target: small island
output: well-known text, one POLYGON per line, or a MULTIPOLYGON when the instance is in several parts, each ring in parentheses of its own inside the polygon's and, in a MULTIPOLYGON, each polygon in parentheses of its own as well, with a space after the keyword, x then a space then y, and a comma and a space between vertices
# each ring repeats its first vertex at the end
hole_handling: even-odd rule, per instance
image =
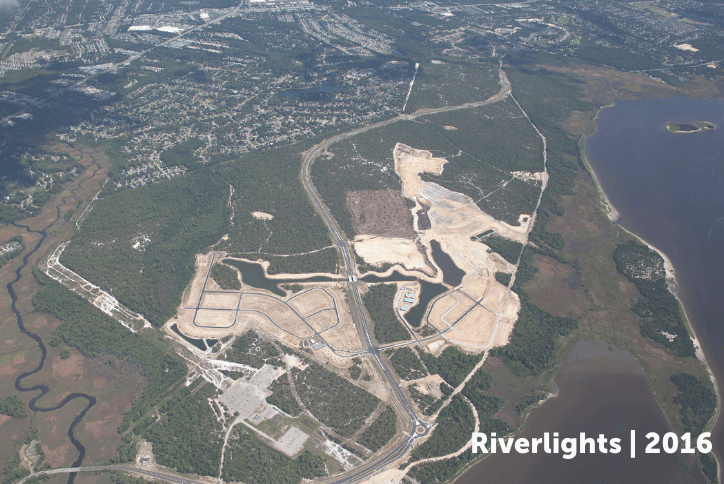
POLYGON ((689 133, 698 132, 704 130, 712 130, 716 129, 716 124, 709 122, 703 121, 696 124, 685 123, 669 122, 667 125, 667 129, 672 132, 677 133, 689 133))

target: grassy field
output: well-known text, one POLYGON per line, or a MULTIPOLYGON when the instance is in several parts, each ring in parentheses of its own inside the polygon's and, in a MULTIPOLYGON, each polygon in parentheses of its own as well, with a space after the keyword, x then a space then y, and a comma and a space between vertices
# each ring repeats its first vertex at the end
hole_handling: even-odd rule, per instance
MULTIPOLYGON (((37 404, 44 407, 54 406, 67 394, 73 392, 87 393, 97 398, 97 404, 89 410, 75 434, 86 446, 85 464, 108 462, 115 453, 122 437, 115 431, 143 387, 143 379, 139 379, 137 368, 114 359, 88 358, 64 344, 54 347, 47 345, 60 320, 50 315, 34 312, 30 298, 40 287, 31 273, 31 269, 45 252, 60 241, 69 239, 75 228, 75 220, 67 221, 62 215, 77 208, 79 199, 85 201, 101 188, 108 161, 98 152, 77 147, 73 148, 56 146, 73 156, 78 156, 82 164, 90 168, 86 173, 65 187, 64 191, 47 203, 40 214, 24 221, 34 232, 45 228, 55 219, 58 208, 61 217, 48 231, 49 235, 41 247, 29 260, 14 288, 21 296, 18 303, 26 327, 42 338, 48 351, 44 369, 23 381, 26 386, 41 383, 50 386, 50 392, 37 404), (67 359, 60 356, 66 351, 70 353, 67 359), (98 161, 103 168, 96 171, 98 161), (77 190, 74 197, 69 190, 77 190)), ((78 398, 54 412, 32 414, 26 419, 10 419, 4 422, 0 434, 0 446, 7 451, 0 453, 0 467, 4 467, 8 458, 17 453, 31 428, 39 430, 39 439, 46 456, 43 466, 67 467, 79 456, 67 436, 67 428, 87 402, 78 398)), ((0 330, 3 335, 4 353, 0 358, 0 395, 16 394, 26 403, 38 392, 16 393, 12 384, 17 376, 36 367, 41 353, 34 342, 20 333, 15 318, 10 311, 9 300, 0 310, 0 330)), ((0 229, 0 241, 22 234, 26 245, 25 254, 29 253, 39 241, 39 234, 12 226, 5 226, 0 229)), ((3 285, 12 281, 23 258, 15 258, 3 267, 0 276, 3 285)), ((66 482, 68 476, 53 476, 46 484, 66 482)))

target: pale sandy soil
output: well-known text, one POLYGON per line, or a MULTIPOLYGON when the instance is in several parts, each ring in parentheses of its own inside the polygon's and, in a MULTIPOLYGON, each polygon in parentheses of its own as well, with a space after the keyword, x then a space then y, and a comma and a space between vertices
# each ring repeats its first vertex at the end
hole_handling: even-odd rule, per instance
POLYGON ((420 251, 413 240, 401 238, 395 238, 379 237, 362 235, 355 238, 353 245, 355 252, 369 264, 376 265, 380 265, 384 263, 397 263, 410 270, 415 269, 422 270, 428 273, 434 272, 427 264, 424 256, 420 251))
POLYGON ((510 174, 524 181, 545 181, 547 184, 547 174, 544 172, 534 172, 518 171, 514 171, 510 174))
POLYGON ((339 313, 340 324, 331 329, 325 331, 321 333, 325 340, 336 349, 355 350, 361 350, 363 347, 358 334, 356 327, 353 323, 348 305, 344 301, 344 292, 338 289, 329 290, 334 295, 339 313))
POLYGON ((297 337, 304 338, 311 336, 313 333, 305 323, 289 308, 273 298, 251 294, 244 294, 242 297, 241 308, 245 310, 252 310, 264 314, 275 323, 286 331, 297 337))
POLYGON ((366 480, 361 482, 363 484, 395 484, 400 483, 405 476, 406 472, 401 469, 390 469, 384 470, 380 473, 374 475, 370 477, 366 480))
POLYGON ((334 303, 332 299, 327 293, 320 289, 312 289, 292 298, 288 301, 289 305, 293 307, 299 314, 305 317, 318 312, 324 309, 330 309, 334 307, 334 303))
POLYGON ((317 332, 321 332, 327 330, 336 323, 336 319, 335 315, 333 311, 325 311, 311 317, 306 320, 317 332))
POLYGON ((200 306, 203 308, 226 309, 236 309, 239 302, 239 293, 213 293, 207 292, 203 294, 200 306))
POLYGON ((231 310, 216 310, 202 309, 197 312, 196 319, 196 324, 203 326, 209 326, 217 328, 223 328, 232 326, 234 323, 236 315, 235 311, 231 310))
POLYGON ((393 154, 395 162, 395 170, 401 178, 403 187, 403 192, 406 197, 413 200, 420 196, 421 181, 418 173, 431 173, 437 175, 442 174, 444 164, 448 162, 445 158, 434 158, 429 151, 421 150, 417 150, 401 143, 397 143, 394 149, 393 154))
POLYGON ((439 330, 445 330, 459 318, 463 316, 465 312, 473 307, 474 302, 462 295, 453 293, 445 296, 438 301, 433 308, 430 313, 429 319, 432 325, 439 330))
POLYGON ((444 380, 437 374, 435 375, 428 375, 427 377, 420 379, 406 382, 402 382, 404 387, 406 388, 415 384, 419 385, 417 390, 424 394, 431 394, 437 398, 441 398, 442 394, 439 389, 440 385, 444 380), (428 384, 431 384, 432 390, 428 389, 428 384))
POLYGON ((271 220, 273 219, 273 215, 263 212, 257 211, 253 211, 255 212, 251 212, 251 214, 254 218, 262 220, 271 220))
POLYGON ((492 336, 498 320, 498 316, 479 306, 477 306, 464 316, 446 335, 449 340, 461 346, 469 346, 473 345, 483 347, 492 345, 492 336))
POLYGON ((675 48, 682 50, 694 52, 698 52, 700 50, 687 43, 683 43, 683 44, 674 45, 675 48))

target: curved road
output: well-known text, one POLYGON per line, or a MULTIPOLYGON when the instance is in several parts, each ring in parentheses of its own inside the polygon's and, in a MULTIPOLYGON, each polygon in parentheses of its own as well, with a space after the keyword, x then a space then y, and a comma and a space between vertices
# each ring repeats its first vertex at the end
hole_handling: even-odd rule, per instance
MULTIPOLYGON (((398 406, 408 418, 406 423, 410 428, 410 434, 397 445, 372 461, 368 462, 344 475, 319 481, 330 484, 350 484, 368 477, 404 455, 414 444, 417 440, 427 436, 434 425, 421 420, 418 416, 381 356, 380 349, 373 341, 356 279, 358 272, 349 244, 343 235, 335 220, 322 201, 311 180, 311 166, 317 156, 333 144, 372 129, 376 129, 400 121, 412 120, 426 115, 478 107, 500 101, 509 96, 511 92, 511 86, 502 68, 499 71, 501 90, 487 100, 434 109, 421 109, 412 114, 404 114, 345 133, 334 136, 313 147, 305 156, 301 170, 302 183, 316 209, 329 229, 335 243, 341 249, 347 273, 350 277, 349 290, 352 296, 350 307, 353 317, 359 325, 368 353, 374 357, 389 385, 392 389, 398 406)), ((171 473, 155 471, 127 465, 109 465, 103 466, 73 467, 36 472, 16 483, 22 484, 32 476, 66 473, 110 471, 121 471, 152 477, 173 484, 208 484, 171 473)))
POLYGON ((501 66, 499 73, 501 89, 498 93, 486 100, 455 106, 450 106, 434 109, 421 109, 412 114, 404 114, 345 133, 337 135, 318 144, 308 151, 303 161, 301 172, 301 181, 315 208, 322 217, 330 232, 336 245, 340 248, 349 280, 349 290, 352 296, 350 306, 353 318, 358 322, 368 352, 375 358, 403 411, 408 417, 407 425, 411 424, 410 433, 406 439, 373 461, 341 477, 324 482, 339 484, 352 483, 369 476, 404 454, 419 439, 427 436, 434 425, 423 421, 417 415, 380 353, 371 336, 369 325, 364 310, 357 280, 358 272, 351 248, 333 217, 322 201, 311 180, 311 166, 316 158, 331 145, 372 129, 380 128, 399 121, 416 119, 421 116, 477 107, 497 102, 509 96, 511 92, 511 86, 501 66), (418 434, 417 429, 421 430, 418 434))

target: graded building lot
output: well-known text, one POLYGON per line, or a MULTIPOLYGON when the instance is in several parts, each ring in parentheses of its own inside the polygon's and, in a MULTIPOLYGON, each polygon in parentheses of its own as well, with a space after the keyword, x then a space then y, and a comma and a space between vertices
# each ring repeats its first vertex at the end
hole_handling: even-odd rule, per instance
POLYGON ((467 314, 454 326, 454 330, 447 333, 446 336, 453 342, 463 345, 491 346, 493 342, 491 339, 499 316, 492 313, 483 307, 477 306, 467 314))
POLYGON ((430 323, 440 331, 444 330, 453 324, 469 310, 470 310, 476 302, 461 294, 453 293, 447 295, 436 301, 430 311, 428 319, 430 323))
POLYGON ((315 288, 292 297, 288 301, 289 305, 303 317, 307 317, 325 309, 334 309, 334 301, 323 289, 315 288))
POLYGON ((398 237, 411 239, 417 236, 412 226, 412 215, 400 193, 387 190, 361 190, 359 191, 348 191, 346 202, 352 217, 355 234, 376 235, 386 237, 398 237))
POLYGON ((240 294, 236 293, 224 293, 204 292, 201 302, 200 307, 204 308, 223 309, 236 309, 239 303, 240 294))
POLYGON ((236 318, 236 312, 232 310, 200 309, 196 314, 195 324, 201 326, 207 326, 215 328, 229 328, 233 326, 236 318))
POLYGON ((334 325, 337 321, 336 314, 331 310, 329 311, 324 311, 307 318, 307 322, 315 331, 320 332, 324 331, 328 329, 334 325))

